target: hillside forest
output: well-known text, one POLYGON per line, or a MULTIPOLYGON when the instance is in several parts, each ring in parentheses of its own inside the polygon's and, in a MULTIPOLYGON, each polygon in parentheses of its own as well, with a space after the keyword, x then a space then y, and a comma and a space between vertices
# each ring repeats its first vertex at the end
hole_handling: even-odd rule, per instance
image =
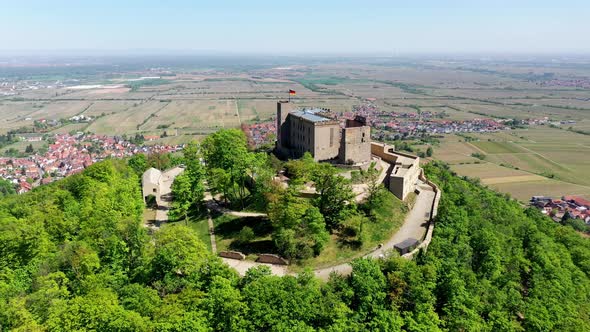
MULTIPOLYGON (((21 195, 8 194, 0 200, 0 330, 9 331, 365 331, 590 331, 590 244, 570 227, 556 224, 533 209, 523 209, 516 201, 453 174, 444 164, 434 163, 425 166, 426 175, 443 190, 433 241, 428 250, 411 261, 394 256, 381 260, 359 259, 352 261, 353 273, 348 276, 332 275, 328 281, 320 281, 309 271, 286 277, 273 276, 267 268, 251 269, 243 278, 208 251, 192 229, 181 225, 162 229, 151 236, 142 225, 143 202, 137 173, 124 160, 107 160, 88 167, 84 172, 21 195)), ((236 190, 236 204, 242 204, 240 193, 236 190)))

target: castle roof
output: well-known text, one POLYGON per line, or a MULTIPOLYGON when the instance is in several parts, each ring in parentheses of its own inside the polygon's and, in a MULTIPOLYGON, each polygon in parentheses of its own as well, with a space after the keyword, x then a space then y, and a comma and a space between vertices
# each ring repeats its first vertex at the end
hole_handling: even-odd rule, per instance
POLYGON ((142 182, 145 186, 146 183, 154 184, 158 184, 161 176, 162 175, 161 171, 152 167, 152 168, 149 169, 145 171, 142 177, 142 182))
POLYGON ((319 113, 326 112, 326 110, 318 108, 311 108, 309 109, 302 109, 291 112, 291 114, 300 118, 313 122, 318 122, 333 121, 333 119, 320 115, 319 114, 319 113))

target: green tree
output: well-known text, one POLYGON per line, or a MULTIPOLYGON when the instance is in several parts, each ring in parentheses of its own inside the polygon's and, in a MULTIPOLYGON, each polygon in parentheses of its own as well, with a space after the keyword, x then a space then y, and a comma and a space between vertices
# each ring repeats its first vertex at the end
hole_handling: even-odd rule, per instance
POLYGON ((146 155, 142 153, 137 153, 130 158, 129 157, 128 164, 138 176, 140 178, 143 174, 148 168, 148 161, 146 155))
POLYGON ((16 194, 16 193, 14 185, 10 182, 6 180, 2 179, 0 179, 0 197, 8 195, 16 194))
POLYGON ((299 180, 302 182, 304 182, 312 180, 311 176, 314 172, 318 164, 315 161, 312 155, 307 151, 300 159, 296 159, 290 160, 285 163, 285 168, 288 176, 295 180, 299 180))
POLYGON ((249 320, 247 316, 248 308, 246 304, 243 300, 240 291, 233 286, 230 280, 225 278, 216 276, 213 279, 205 304, 209 318, 208 319, 215 330, 222 331, 246 331, 250 330, 249 325, 249 320))
POLYGON ((344 219, 353 202, 354 194, 349 180, 343 177, 337 175, 337 169, 330 164, 320 163, 313 174, 313 179, 315 183, 316 190, 319 194, 319 198, 314 202, 326 220, 327 227, 331 231, 336 230, 344 219))
POLYGON ((235 129, 224 129, 208 136, 203 142, 201 146, 203 152, 203 156, 208 168, 210 177, 215 177, 221 174, 217 170, 222 169, 226 175, 222 178, 229 181, 211 181, 215 184, 223 184, 223 188, 217 188, 216 191, 228 191, 226 198, 234 199, 239 202, 239 206, 243 209, 245 206, 245 200, 249 194, 247 184, 253 182, 257 176, 256 171, 256 166, 262 159, 255 154, 248 151, 246 137, 242 131, 235 129), (212 175, 213 171, 218 174, 212 175))
POLYGON ((147 160, 147 164, 148 168, 151 167, 161 170, 165 170, 171 167, 170 153, 160 152, 153 152, 148 155, 147 160))
POLYGON ((223 169, 219 168, 214 168, 209 171, 208 182, 211 188, 212 194, 222 194, 224 200, 226 204, 230 198, 231 200, 230 194, 231 195, 234 184, 231 177, 231 174, 223 169))
POLYGON ((432 157, 433 153, 433 148, 430 146, 429 146, 426 151, 426 156, 428 157, 432 157))
POLYGON ((201 163, 200 148, 198 144, 194 142, 190 142, 183 150, 183 158, 185 165, 185 170, 184 172, 189 179, 190 180, 194 203, 201 202, 203 199, 205 190, 204 185, 205 175, 205 171, 201 163))
POLYGON ((160 294, 174 293, 179 291, 188 286, 197 286, 202 279, 201 268, 205 267, 211 257, 206 247, 197 237, 193 230, 184 226, 175 226, 161 229, 157 234, 155 238, 155 248, 154 257, 152 263, 152 277, 160 294))
POLYGON ((274 230, 272 236, 275 244, 281 254, 287 258, 309 258, 320 253, 329 239, 329 235, 324 218, 317 207, 311 205, 304 199, 298 196, 298 188, 295 186, 290 186, 287 190, 281 191, 276 200, 270 203, 269 210, 269 217, 273 225, 274 230))
POLYGON ((246 226, 241 229, 236 238, 237 241, 242 244, 247 243, 254 239, 255 235, 255 234, 251 227, 246 226))
POLYGON ((187 223, 189 211, 195 200, 195 195, 189 174, 184 172, 175 177, 171 188, 172 198, 172 203, 169 212, 169 219, 173 221, 184 219, 187 223))
POLYGON ((363 173, 367 187, 368 196, 367 197, 367 202, 370 210, 378 204, 379 198, 379 191, 383 188, 379 182, 380 176, 380 170, 376 168, 376 163, 371 161, 369 168, 365 171, 363 173))

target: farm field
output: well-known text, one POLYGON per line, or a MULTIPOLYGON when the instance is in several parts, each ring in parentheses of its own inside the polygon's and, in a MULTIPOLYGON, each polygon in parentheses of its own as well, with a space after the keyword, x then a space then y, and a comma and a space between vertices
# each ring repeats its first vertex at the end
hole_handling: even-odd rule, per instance
POLYGON ((559 198, 565 195, 578 195, 590 199, 590 187, 573 184, 549 179, 544 180, 516 182, 511 183, 491 184, 489 186, 494 189, 503 192, 510 193, 512 197, 516 198, 523 202, 527 202, 533 195, 542 195, 559 198))
POLYGON ((179 135, 177 136, 173 135, 152 140, 145 141, 144 145, 176 145, 188 143, 194 141, 199 141, 203 139, 206 135, 183 134, 182 135, 179 130, 179 135))
MULTIPOLYGON (((481 163, 474 164, 452 165, 452 170, 456 171, 458 174, 474 178, 481 178, 484 182, 487 180, 497 178, 507 179, 510 178, 517 178, 523 176, 527 176, 531 175, 530 173, 505 167, 500 166, 492 163, 484 162, 479 162, 481 163)), ((543 176, 539 178, 544 179, 543 176)))
POLYGON ((89 108, 84 111, 83 115, 87 116, 94 117, 102 115, 112 114, 121 112, 133 106, 137 102, 131 101, 104 101, 93 101, 89 108))
POLYGON ((88 101, 54 101, 50 102, 43 102, 41 108, 34 112, 29 115, 31 117, 36 120, 41 119, 56 119, 68 118, 81 113, 85 111, 92 103, 88 101))
POLYGON ((177 100, 166 103, 162 103, 163 107, 159 111, 137 128, 142 131, 153 131, 166 126, 170 128, 191 129, 205 129, 233 128, 239 126, 239 121, 236 110, 236 102, 233 100, 226 100, 216 101, 212 100, 196 101, 180 101, 177 100))
POLYGON ((590 136, 578 134, 560 129, 542 126, 524 130, 520 129, 505 133, 479 134, 468 134, 471 139, 481 139, 477 141, 465 142, 462 137, 454 136, 449 136, 442 140, 440 147, 435 149, 435 158, 448 162, 454 171, 461 175, 480 178, 482 182, 498 190, 510 193, 519 199, 526 200, 538 189, 538 195, 559 192, 559 196, 569 194, 590 195, 590 177, 587 172, 590 168, 590 136), (475 151, 485 155, 485 161, 469 160, 468 156, 475 151))
POLYGON ((24 102, 0 101, 0 133, 4 134, 10 130, 18 128, 23 126, 32 125, 33 121, 31 115, 43 106, 38 102, 24 102))
POLYGON ((26 147, 30 145, 32 145, 32 146, 34 150, 38 150, 40 148, 45 147, 47 146, 47 142, 41 141, 35 141, 31 142, 25 141, 21 141, 6 146, 1 149, 2 153, 6 152, 7 150, 12 148, 17 150, 20 152, 25 152, 26 147))
POLYGON ((527 151, 523 149, 517 145, 511 142, 486 141, 480 141, 471 143, 478 149, 483 151, 484 153, 489 154, 514 153, 522 153, 527 151))
POLYGON ((90 125, 87 130, 94 133, 99 134, 111 135, 134 134, 138 132, 138 128, 153 115, 168 104, 157 101, 145 101, 124 111, 107 116, 99 118, 90 125))
POLYGON ((60 127, 56 129, 51 131, 51 133, 60 134, 66 134, 72 132, 83 131, 88 125, 88 123, 72 123, 60 127))

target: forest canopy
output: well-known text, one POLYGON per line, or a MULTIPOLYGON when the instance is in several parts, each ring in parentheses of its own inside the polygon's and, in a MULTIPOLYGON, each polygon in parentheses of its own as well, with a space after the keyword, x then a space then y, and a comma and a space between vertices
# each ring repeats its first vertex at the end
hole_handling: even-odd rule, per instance
POLYGON ((137 174, 123 161, 109 160, 90 166, 82 173, 20 195, 9 194, 0 200, 0 329, 23 331, 107 330, 112 331, 349 331, 370 330, 393 331, 590 331, 590 245, 571 228, 556 224, 533 209, 523 209, 516 201, 452 174, 443 164, 432 164, 425 167, 426 173, 443 191, 433 240, 427 252, 410 261, 394 256, 384 260, 359 259, 352 262, 353 271, 350 276, 333 275, 328 281, 321 281, 308 271, 295 276, 276 277, 265 267, 252 269, 242 278, 210 253, 192 230, 183 226, 164 228, 150 237, 140 223, 143 206, 137 174))

